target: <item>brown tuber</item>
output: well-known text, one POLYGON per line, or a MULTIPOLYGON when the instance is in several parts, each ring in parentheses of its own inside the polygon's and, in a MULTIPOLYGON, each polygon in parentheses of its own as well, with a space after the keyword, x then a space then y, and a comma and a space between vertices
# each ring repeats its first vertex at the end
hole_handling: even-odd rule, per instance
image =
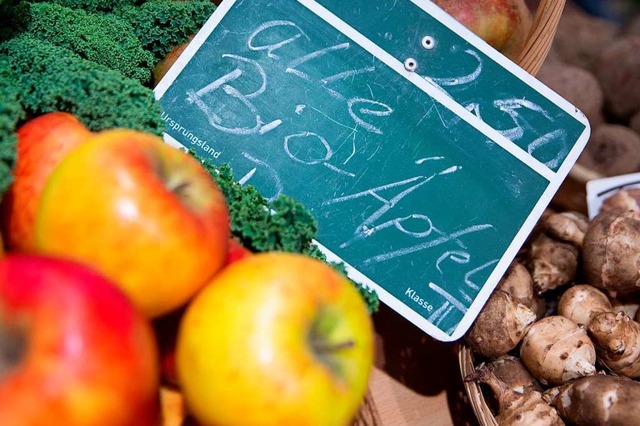
POLYGON ((616 37, 618 30, 618 26, 610 21, 590 15, 572 2, 567 2, 559 22, 552 46, 562 60, 573 65, 590 70, 593 66, 602 49, 616 37))
POLYGON ((545 394, 562 418, 569 423, 584 426, 594 425, 601 426, 626 425, 637 425, 640 419, 640 383, 625 378, 602 375, 596 375, 581 379, 545 394))
POLYGON ((465 336, 465 340, 475 352, 489 358, 495 358, 506 354, 517 346, 529 328, 536 321, 536 315, 527 307, 517 302, 507 293, 497 289, 491 296, 470 329, 465 336))
POLYGON ((577 378, 590 375, 595 373, 595 367, 596 355, 594 346, 584 329, 565 317, 556 315, 543 318, 535 323, 529 330, 523 340, 520 349, 520 356, 527 369, 543 384, 561 384, 577 378))
POLYGON ((603 48, 595 64, 594 72, 602 87, 605 97, 605 110, 616 118, 627 120, 635 113, 640 110, 640 54, 640 35, 630 35, 618 38, 603 48))
POLYGON ((482 365, 472 373, 463 378, 466 383, 471 381, 483 383, 489 386, 497 400, 499 413, 503 411, 511 405, 515 400, 532 391, 539 391, 540 387, 533 376, 529 372, 518 358, 510 355, 504 355, 488 363, 482 365))
POLYGON ((596 313, 613 311, 612 304, 606 295, 598 289, 588 284, 582 284, 580 285, 575 285, 571 287, 563 293, 559 300, 557 309, 558 314, 570 320, 579 325, 587 326, 592 318, 596 313))
POLYGON ((630 128, 619 124, 603 124, 594 128, 590 138, 585 149, 579 158, 577 162, 591 170, 606 176, 613 176, 636 172, 640 170, 640 136, 630 128))
POLYGON ((496 288, 510 294, 515 301, 524 305, 533 311, 537 317, 541 317, 545 309, 544 301, 535 293, 534 289, 533 280, 530 273, 522 263, 518 261, 514 261, 510 266, 496 288))
POLYGON ((612 371, 617 374, 632 378, 640 378, 640 324, 632 320, 623 312, 606 312, 595 314, 588 326, 588 331, 595 345, 598 358, 612 371))
POLYGON ((638 293, 627 297, 617 298, 611 299, 611 303, 613 308, 613 312, 623 312, 631 318, 635 318, 637 314, 640 307, 640 300, 638 300, 638 293))
POLYGON ((616 192, 611 196, 605 199, 601 205, 600 212, 606 211, 617 210, 628 211, 626 210, 640 211, 640 188, 625 188, 616 192))
POLYGON ((640 135, 640 111, 637 111, 631 118, 629 122, 629 127, 638 134, 640 135))
POLYGON ((496 417, 499 426, 561 426, 565 424, 559 415, 556 409, 545 400, 540 392, 534 391, 520 397, 511 405, 496 417))
POLYGON ((549 236, 557 240, 575 245, 577 247, 582 247, 585 234, 589 225, 589 220, 587 216, 582 213, 573 211, 567 211, 548 215, 543 221, 546 232, 549 236))
POLYGON ((593 285, 603 290, 613 297, 630 293, 640 290, 640 212, 614 210, 602 212, 596 216, 591 223, 585 236, 583 252, 583 267, 588 282, 593 285))
POLYGON ((579 250, 574 245, 556 240, 543 233, 534 239, 530 246, 529 261, 530 268, 534 283, 535 288, 538 293, 542 293, 548 290, 557 288, 572 282, 577 277, 579 250))
POLYGON ((495 396, 498 404, 498 415, 496 419, 500 426, 513 425, 560 425, 564 424, 553 407, 543 400, 540 386, 518 358, 506 355, 481 366, 473 373, 464 378, 465 381, 475 381, 487 384, 495 396))
POLYGON ((542 66, 536 77, 550 88, 573 104, 581 111, 585 114, 592 128, 595 127, 605 121, 603 112, 604 96, 602 89, 598 80, 591 72, 586 69, 564 63, 560 61, 546 61, 542 66))

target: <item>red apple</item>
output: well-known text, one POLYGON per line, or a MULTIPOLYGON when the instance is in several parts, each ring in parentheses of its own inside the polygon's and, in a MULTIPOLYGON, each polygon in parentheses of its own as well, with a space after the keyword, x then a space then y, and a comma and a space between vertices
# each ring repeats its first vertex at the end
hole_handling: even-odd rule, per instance
POLYGON ((153 70, 154 85, 157 85, 166 74, 186 48, 191 40, 193 39, 194 35, 190 35, 188 41, 181 44, 173 47, 167 54, 164 58, 157 63, 153 70))
POLYGON ((116 282, 148 317, 158 317, 183 305, 224 265, 230 231, 226 200, 212 177, 198 161, 188 154, 166 144, 157 136, 130 130, 107 130, 97 134, 68 155, 52 174, 44 190, 36 221, 36 237, 38 249, 43 253, 69 258, 91 266, 116 282))
POLYGON ((253 252, 246 248, 235 238, 231 238, 229 241, 227 256, 225 263, 225 267, 244 258, 253 255, 253 252))
POLYGON ((15 426, 47 426, 55 424, 69 426, 156 426, 158 414, 158 386, 157 351, 150 324, 115 285, 90 269, 69 261, 32 255, 13 254, 0 260, 0 424, 15 426))
POLYGON ((525 0, 432 0, 436 4, 462 24, 503 54, 513 60, 517 60, 523 48, 532 25, 532 15, 526 4, 525 0))
POLYGON ((14 181, 5 194, 2 203, 2 219, 3 233, 6 238, 7 247, 14 250, 31 251, 34 247, 34 229, 35 217, 42 190, 48 178, 53 170, 70 151, 90 137, 92 133, 71 114, 60 112, 54 112, 42 115, 27 122, 17 130, 17 160, 14 170, 14 181))

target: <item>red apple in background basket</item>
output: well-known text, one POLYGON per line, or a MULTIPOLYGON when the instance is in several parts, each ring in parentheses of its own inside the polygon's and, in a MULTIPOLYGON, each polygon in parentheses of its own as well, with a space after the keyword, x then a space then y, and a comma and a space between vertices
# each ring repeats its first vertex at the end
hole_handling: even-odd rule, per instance
POLYGON ((462 24, 504 55, 515 61, 518 57, 523 48, 532 25, 532 14, 523 0, 431 0, 462 24))
POLYGON ((158 419, 158 383, 157 350, 150 324, 115 285, 97 273, 79 264, 63 260, 29 255, 8 255, 0 261, 0 424, 8 426, 156 426, 158 419))
POLYGON ((170 147, 160 137, 128 130, 108 130, 97 134, 68 155, 55 170, 45 187, 36 222, 36 239, 40 252, 73 259, 91 266, 116 282, 148 317, 156 317, 180 307, 196 293, 225 263, 230 230, 226 200, 211 176, 197 160, 183 151, 170 147))
POLYGON ((71 114, 60 112, 51 112, 35 118, 27 122, 17 130, 17 160, 14 170, 14 181, 2 198, 2 227, 8 248, 23 251, 32 251, 35 245, 34 236, 35 216, 42 191, 48 178, 54 169, 70 151, 88 139, 93 134, 71 114))

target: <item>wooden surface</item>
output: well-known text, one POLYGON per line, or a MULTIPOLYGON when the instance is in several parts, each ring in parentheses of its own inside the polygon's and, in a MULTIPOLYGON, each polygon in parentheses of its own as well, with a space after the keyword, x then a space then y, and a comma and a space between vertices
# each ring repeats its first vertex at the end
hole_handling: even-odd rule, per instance
POLYGON ((381 306, 380 311, 373 316, 377 334, 376 367, 372 374, 370 388, 378 415, 383 426, 410 426, 437 425, 447 426, 478 425, 477 421, 469 403, 460 375, 455 344, 436 341, 388 308, 381 306))

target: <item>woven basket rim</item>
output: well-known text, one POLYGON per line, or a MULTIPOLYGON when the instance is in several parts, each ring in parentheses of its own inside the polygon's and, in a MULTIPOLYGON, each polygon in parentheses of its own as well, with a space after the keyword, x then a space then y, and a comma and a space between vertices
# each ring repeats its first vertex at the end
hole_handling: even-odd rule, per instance
POLYGON ((540 0, 535 14, 533 23, 524 46, 517 63, 520 67, 530 74, 535 76, 544 62, 550 50, 566 1, 564 0, 540 0))
POLYGON ((459 365, 461 376, 465 390, 469 398, 470 403, 480 425, 483 426, 499 426, 494 415, 486 401, 480 385, 474 381, 466 381, 463 379, 475 371, 475 364, 472 351, 467 345, 460 343, 457 348, 459 365))

